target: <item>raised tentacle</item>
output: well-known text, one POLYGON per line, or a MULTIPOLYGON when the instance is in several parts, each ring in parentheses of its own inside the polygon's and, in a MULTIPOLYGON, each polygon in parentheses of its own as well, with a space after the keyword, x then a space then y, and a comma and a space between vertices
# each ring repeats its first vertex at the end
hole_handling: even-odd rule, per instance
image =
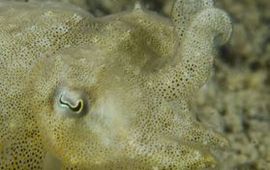
POLYGON ((171 17, 174 24, 176 34, 178 35, 180 41, 182 40, 184 35, 188 28, 192 19, 195 15, 196 14, 204 9, 209 8, 211 8, 213 5, 213 1, 211 0, 176 0, 174 4, 173 8, 171 12, 171 17))
POLYGON ((175 57, 180 58, 178 63, 173 66, 169 66, 160 71, 156 77, 154 81, 159 81, 158 85, 155 89, 167 100, 173 100, 178 98, 182 99, 191 95, 199 89, 206 81, 210 75, 210 71, 212 67, 215 54, 215 47, 228 41, 232 31, 230 19, 226 13, 219 9, 213 8, 206 8, 194 16, 189 26, 184 29, 186 29, 180 46, 178 52, 175 57))
POLYGON ((185 79, 188 84, 190 84, 190 88, 185 90, 191 91, 190 92, 198 90, 206 81, 208 79, 212 67, 215 54, 215 46, 223 44, 228 41, 232 31, 230 18, 228 17, 226 13, 221 10, 213 8, 209 8, 204 10, 198 14, 192 22, 189 28, 184 37, 182 46, 180 47, 181 51, 180 55, 182 56, 181 64, 179 69, 186 74, 181 74, 183 79, 185 79))

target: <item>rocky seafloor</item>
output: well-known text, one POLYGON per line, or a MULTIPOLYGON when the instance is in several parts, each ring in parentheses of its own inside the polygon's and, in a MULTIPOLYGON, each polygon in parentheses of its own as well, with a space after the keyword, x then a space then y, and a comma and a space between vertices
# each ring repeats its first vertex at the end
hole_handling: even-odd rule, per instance
MULTIPOLYGON (((270 169, 270 72, 270 0, 243 0, 239 1, 229 0, 217 0, 215 5, 227 11, 231 17, 233 24, 233 34, 229 44, 225 45, 219 49, 219 54, 215 61, 215 67, 212 77, 195 98, 191 107, 197 118, 207 126, 218 130, 229 140, 231 145, 229 149, 220 154, 221 164, 220 169, 253 170, 266 170, 270 169)), ((135 0, 56 0, 75 4, 87 10, 96 16, 102 16, 133 8, 135 0)), ((172 5, 172 0, 141 0, 144 7, 156 11, 162 15, 168 16, 172 5)))
POLYGON ((210 120, 211 114, 216 125, 229 140, 231 144, 231 148, 222 155, 224 169, 251 170, 265 170, 270 169, 270 71, 270 1, 266 0, 243 0, 239 1, 229 0, 221 0, 216 2, 217 6, 225 10, 230 14, 233 24, 233 34, 230 43, 220 49, 220 54, 215 63, 215 72, 212 78, 206 87, 200 91, 199 97, 195 100, 193 108, 202 120, 210 120))

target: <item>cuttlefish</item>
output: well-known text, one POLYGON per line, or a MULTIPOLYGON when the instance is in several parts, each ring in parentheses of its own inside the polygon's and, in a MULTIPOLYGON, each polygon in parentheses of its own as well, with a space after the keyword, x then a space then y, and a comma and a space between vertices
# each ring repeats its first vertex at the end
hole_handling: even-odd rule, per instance
POLYGON ((214 151, 227 147, 228 143, 224 137, 212 129, 205 127, 199 123, 189 109, 190 100, 207 81, 211 72, 214 58, 216 54, 216 47, 227 42, 231 33, 231 24, 230 19, 225 12, 214 7, 212 0, 176 0, 172 9, 171 18, 166 18, 148 10, 136 4, 133 10, 98 18, 75 6, 53 2, 0 2, 0 169, 106 169, 140 170, 157 169, 197 169, 214 167, 219 163, 214 151))

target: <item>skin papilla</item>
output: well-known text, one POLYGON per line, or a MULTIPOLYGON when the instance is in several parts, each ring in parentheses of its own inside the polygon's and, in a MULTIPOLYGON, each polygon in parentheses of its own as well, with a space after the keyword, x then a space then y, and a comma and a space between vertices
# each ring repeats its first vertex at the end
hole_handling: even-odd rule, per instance
POLYGON ((137 3, 133 10, 104 17, 96 18, 81 9, 71 5, 52 2, 44 3, 38 3, 0 2, 0 165, 0 169, 99 169, 136 169, 140 170, 157 169, 198 169, 216 167, 217 161, 212 152, 228 146, 227 140, 213 130, 202 126, 193 116, 188 107, 192 96, 205 84, 210 74, 215 54, 215 47, 228 41, 231 33, 231 25, 230 20, 224 11, 214 8, 211 0, 176 0, 172 12, 171 21, 152 12, 144 9, 137 3))

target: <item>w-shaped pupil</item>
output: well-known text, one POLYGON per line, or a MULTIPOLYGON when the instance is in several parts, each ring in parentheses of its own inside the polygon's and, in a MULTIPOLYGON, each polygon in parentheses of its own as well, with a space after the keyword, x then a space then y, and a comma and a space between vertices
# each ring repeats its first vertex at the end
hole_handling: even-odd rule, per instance
POLYGON ((67 101, 65 101, 62 99, 62 95, 60 98, 60 101, 59 101, 61 105, 63 105, 67 107, 74 112, 78 113, 82 111, 83 106, 83 102, 84 101, 80 100, 75 104, 77 105, 73 105, 67 101))

